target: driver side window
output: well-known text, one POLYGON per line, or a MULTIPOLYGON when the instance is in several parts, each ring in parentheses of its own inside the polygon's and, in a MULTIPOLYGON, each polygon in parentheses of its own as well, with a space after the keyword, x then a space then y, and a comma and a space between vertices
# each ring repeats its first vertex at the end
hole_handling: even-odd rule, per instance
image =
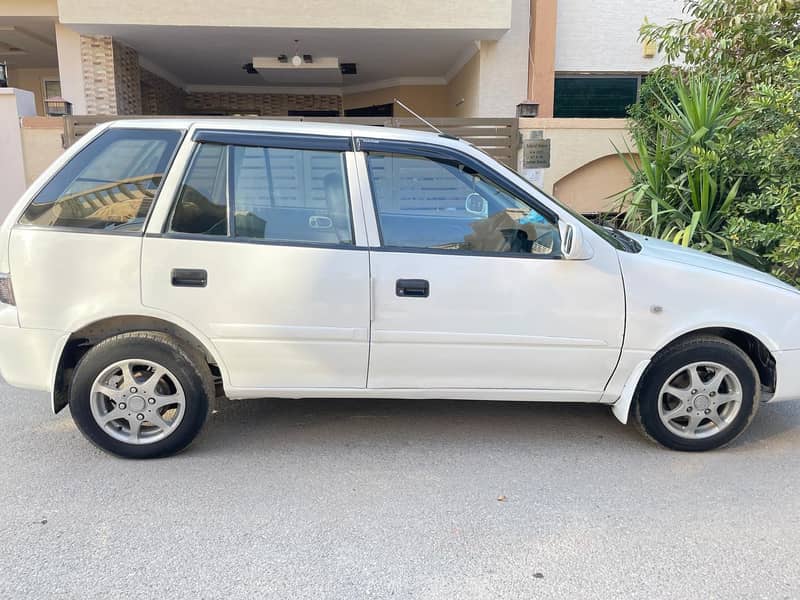
POLYGON ((384 247, 393 247, 536 255, 551 257, 560 254, 559 227, 527 204, 460 163, 410 155, 370 152, 367 158, 370 181, 384 247))

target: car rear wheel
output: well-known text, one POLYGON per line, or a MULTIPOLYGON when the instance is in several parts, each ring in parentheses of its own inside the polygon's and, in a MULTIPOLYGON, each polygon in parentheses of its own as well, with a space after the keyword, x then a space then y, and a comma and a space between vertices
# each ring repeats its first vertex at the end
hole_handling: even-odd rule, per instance
POLYGON ((159 332, 134 332, 114 336, 92 347, 78 364, 72 381, 69 404, 74 421, 86 438, 105 451, 126 458, 153 458, 167 456, 181 451, 193 441, 204 425, 213 395, 213 382, 207 366, 196 353, 186 351, 172 338, 159 332))
POLYGON ((668 348, 657 355, 646 373, 637 394, 634 412, 635 421, 647 436, 662 445, 672 449, 687 451, 701 451, 715 449, 730 443, 746 429, 757 412, 760 402, 760 384, 757 371, 751 360, 739 347, 722 338, 704 336, 686 339, 668 348))

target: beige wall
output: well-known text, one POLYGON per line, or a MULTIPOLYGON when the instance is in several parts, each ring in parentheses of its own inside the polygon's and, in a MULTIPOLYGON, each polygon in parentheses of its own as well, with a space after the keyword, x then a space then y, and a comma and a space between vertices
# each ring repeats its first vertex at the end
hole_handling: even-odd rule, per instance
POLYGON ((479 115, 479 93, 481 64, 480 59, 480 54, 476 53, 447 84, 447 102, 453 117, 473 117, 479 115))
POLYGON ((520 130, 537 130, 542 132, 543 137, 551 140, 551 167, 544 170, 542 190, 555 195, 556 191, 564 195, 565 202, 583 212, 602 212, 611 208, 608 196, 625 188, 631 182, 622 162, 616 156, 615 146, 622 151, 632 146, 626 127, 626 119, 593 119, 537 118, 533 119, 520 119, 520 130))
POLYGON ((47 17, 58 16, 58 5, 57 0, 0 0, 0 15, 12 17, 47 17))
MULTIPOLYGON (((435 85, 431 86, 402 86, 392 87, 352 94, 345 93, 343 100, 343 109, 359 108, 390 103, 396 98, 411 108, 420 115, 427 117, 445 117, 453 115, 453 111, 449 109, 448 104, 447 87, 443 85, 435 85)), ((399 106, 395 108, 395 116, 403 117, 411 115, 399 106)))
POLYGON ((43 94, 43 80, 48 79, 59 80, 59 70, 56 68, 23 68, 15 69, 9 68, 9 87, 13 87, 29 91, 33 93, 37 114, 44 115, 43 94))
POLYGON ((30 185, 55 159, 63 153, 62 141, 61 136, 63 132, 63 119, 55 117, 26 117, 21 120, 21 133, 26 185, 30 185))
MULTIPOLYGON (((631 181, 630 175, 624 163, 616 153, 595 160, 573 171, 555 183, 553 189, 553 195, 561 201, 576 210, 583 213, 600 212, 619 212, 619 198, 614 197, 629 186, 631 181)), ((631 160, 631 155, 627 155, 627 159, 631 160)))
POLYGON ((0 88, 0 180, 3 192, 0 196, 0 219, 4 218, 8 212, 27 187, 25 175, 20 124, 20 116, 35 116, 34 95, 30 92, 13 88, 0 88))
POLYGON ((516 117, 516 106, 527 98, 527 86, 529 51, 530 0, 513 0, 512 15, 512 26, 498 41, 484 40, 480 42, 480 51, 479 116, 484 117, 516 117))
POLYGON ((79 33, 56 22, 55 27, 59 68, 61 78, 62 96, 68 101, 72 103, 73 114, 80 115, 86 115, 87 111, 81 51, 81 37, 79 33))
POLYGON ((399 3, 394 0, 376 0, 366 3, 361 0, 305 0, 291 5, 284 0, 229 0, 222 5, 218 0, 194 0, 190 2, 181 2, 158 0, 138 0, 134 2, 115 0, 59 0, 60 21, 66 24, 114 24, 200 26, 224 26, 290 28, 401 29, 466 29, 503 31, 511 27, 511 0, 460 0, 456 2, 432 2, 428 0, 409 0, 399 3))

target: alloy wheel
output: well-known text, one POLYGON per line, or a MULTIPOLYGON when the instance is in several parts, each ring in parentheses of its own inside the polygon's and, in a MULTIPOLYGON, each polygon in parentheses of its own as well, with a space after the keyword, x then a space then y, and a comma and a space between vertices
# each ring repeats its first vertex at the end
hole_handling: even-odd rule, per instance
POLYGON ((155 362, 141 359, 128 359, 111 364, 96 377, 91 389, 91 412, 96 422, 105 433, 122 442, 139 445, 154 443, 167 437, 178 427, 184 415, 186 400, 183 388, 173 373, 163 366, 155 362))
POLYGON ((695 362, 680 368, 667 378, 659 393, 658 412, 661 421, 668 430, 681 437, 689 439, 699 439, 711 437, 728 428, 738 415, 742 405, 742 385, 735 373, 724 365, 712 362, 695 362))

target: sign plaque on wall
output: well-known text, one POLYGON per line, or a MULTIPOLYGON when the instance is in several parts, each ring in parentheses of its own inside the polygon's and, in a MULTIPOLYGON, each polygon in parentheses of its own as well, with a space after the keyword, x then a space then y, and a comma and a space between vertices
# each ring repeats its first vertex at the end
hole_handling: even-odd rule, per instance
POLYGON ((550 159, 551 139, 527 139, 523 141, 523 169, 541 169, 550 167, 550 159))

